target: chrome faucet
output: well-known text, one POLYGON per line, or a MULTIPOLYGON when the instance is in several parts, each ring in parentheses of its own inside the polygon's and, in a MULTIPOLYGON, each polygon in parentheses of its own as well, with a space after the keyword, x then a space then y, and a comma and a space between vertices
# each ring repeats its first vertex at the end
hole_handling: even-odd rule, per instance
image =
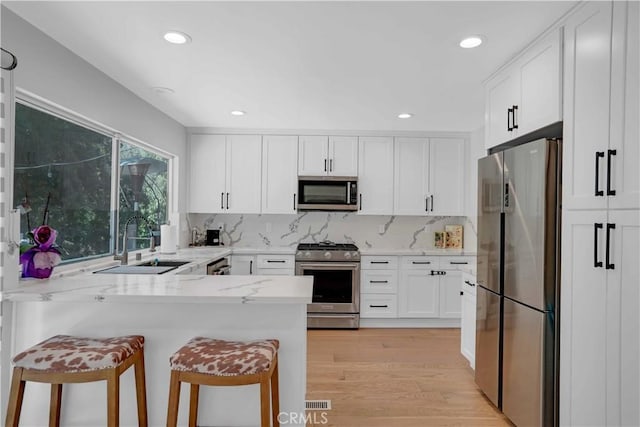
POLYGON ((127 240, 133 240, 146 239, 148 238, 127 237, 128 231, 128 227, 131 222, 135 220, 142 220, 147 226, 149 230, 150 235, 149 239, 150 241, 150 245, 149 252, 155 252, 155 240, 152 231, 152 229, 147 220, 147 219, 140 215, 132 215, 125 223, 122 244, 122 253, 119 255, 114 255, 114 260, 120 260, 122 265, 128 265, 128 259, 127 240))

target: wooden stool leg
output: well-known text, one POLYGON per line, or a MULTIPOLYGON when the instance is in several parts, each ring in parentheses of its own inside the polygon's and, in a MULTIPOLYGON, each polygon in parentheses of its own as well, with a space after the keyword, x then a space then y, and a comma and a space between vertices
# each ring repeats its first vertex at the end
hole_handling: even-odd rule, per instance
POLYGON ((191 384, 190 391, 190 398, 189 421, 189 427, 197 427, 197 413, 198 409, 199 389, 200 386, 197 384, 191 384))
POLYGON ((62 388, 62 384, 51 384, 50 410, 49 423, 49 427, 59 427, 60 423, 60 412, 61 406, 62 388))
POLYGON ((261 421, 261 427, 270 427, 270 394, 269 377, 266 372, 262 377, 260 384, 260 389, 261 421))
POLYGON ((177 425, 178 412, 180 393, 180 387, 179 372, 171 370, 170 386, 168 408, 167 423, 167 427, 176 427, 177 425))
POLYGON ((23 399, 24 393, 25 383, 22 379, 23 368, 14 368, 13 373, 8 406, 5 427, 18 427, 23 399))
POLYGON ((135 379, 137 403, 138 415, 138 423, 139 427, 147 427, 148 425, 147 413, 146 390, 144 355, 143 350, 140 350, 139 358, 135 362, 134 368, 135 372, 135 379))
POLYGON ((271 378, 271 401, 272 409, 273 427, 279 427, 280 425, 278 417, 280 411, 279 402, 279 381, 278 368, 277 357, 274 361, 275 365, 271 378))
POLYGON ((107 403, 108 407, 107 409, 108 413, 107 422, 108 427, 119 427, 119 388, 120 379, 116 369, 111 369, 107 376, 107 403))

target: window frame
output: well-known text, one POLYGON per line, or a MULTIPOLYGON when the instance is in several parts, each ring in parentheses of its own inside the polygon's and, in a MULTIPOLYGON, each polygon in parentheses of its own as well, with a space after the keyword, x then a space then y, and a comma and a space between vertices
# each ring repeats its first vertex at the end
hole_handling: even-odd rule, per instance
MULTIPOLYGON (((176 211, 174 192, 175 185, 174 181, 177 156, 130 135, 107 126, 67 108, 61 106, 29 92, 16 88, 14 102, 69 122, 105 136, 111 139, 112 160, 111 173, 110 220, 110 253, 63 260, 61 264, 71 264, 115 255, 121 250, 119 237, 122 231, 119 227, 120 208, 119 203, 120 169, 120 143, 123 142, 143 149, 167 160, 167 205, 166 219, 170 218, 171 213, 176 211)), ((15 170, 12 166, 12 173, 15 177, 15 170)))

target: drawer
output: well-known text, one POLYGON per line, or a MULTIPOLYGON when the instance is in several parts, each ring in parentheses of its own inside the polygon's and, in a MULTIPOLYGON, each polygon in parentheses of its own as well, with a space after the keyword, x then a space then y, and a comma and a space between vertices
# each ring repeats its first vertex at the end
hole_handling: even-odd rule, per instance
POLYGON ((397 293, 398 281, 398 273, 394 270, 361 270, 361 293, 397 293))
POLYGON ((421 269, 425 270, 438 269, 440 268, 440 262, 439 257, 427 256, 403 256, 401 262, 401 267, 403 270, 408 269, 421 269))
POLYGON ((258 269, 295 269, 295 259, 294 255, 257 255, 257 261, 258 269))
POLYGON ((476 277, 472 275, 467 273, 462 273, 462 279, 461 288, 464 294, 476 295, 476 291, 477 287, 476 277))
POLYGON ((294 274, 294 269, 278 268, 261 268, 255 273, 258 275, 276 275, 293 276, 294 274))
POLYGON ((439 268, 445 270, 451 270, 464 268, 465 269, 471 268, 475 269, 476 258, 472 256, 447 256, 443 257, 440 257, 440 264, 439 268))
POLYGON ((398 266, 398 256, 362 256, 361 259, 361 269, 381 269, 396 270, 398 266))
POLYGON ((361 294, 360 318, 397 318, 397 295, 387 294, 361 294))

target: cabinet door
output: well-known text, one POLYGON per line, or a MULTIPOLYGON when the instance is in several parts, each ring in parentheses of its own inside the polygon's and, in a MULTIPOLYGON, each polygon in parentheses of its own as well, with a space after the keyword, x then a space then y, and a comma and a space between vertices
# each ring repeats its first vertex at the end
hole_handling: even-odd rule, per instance
POLYGON ((434 318, 439 316, 439 276, 431 276, 427 270, 407 270, 401 272, 398 293, 398 317, 411 318, 434 318))
POLYGON ((189 183, 189 212, 198 213, 217 213, 225 211, 224 202, 226 167, 226 148, 224 135, 191 135, 190 142, 189 183))
POLYGON ((359 204, 358 214, 391 215, 393 211, 393 139, 389 137, 368 137, 359 139, 359 161, 360 165, 358 178, 359 204))
POLYGON ((569 18, 564 28, 565 42, 565 63, 563 150, 563 209, 604 209, 607 205, 607 199, 604 195, 606 168, 605 156, 609 143, 610 67, 612 2, 588 2, 585 6, 569 18), (595 196, 597 190, 603 190, 602 196, 595 196), (598 153, 602 153, 602 157, 596 157, 598 153))
POLYGON ((298 146, 298 176, 315 176, 326 175, 328 172, 328 137, 324 136, 300 136, 298 146))
MULTIPOLYGON (((461 352, 470 363, 471 367, 475 369, 475 342, 476 320, 476 295, 471 290, 471 286, 467 285, 461 278, 463 295, 462 296, 461 323, 461 352)), ((468 275, 466 280, 475 285, 475 279, 468 275)))
POLYGON ((225 205, 227 213, 260 213, 261 201, 261 163, 262 159, 260 135, 229 135, 227 139, 227 191, 225 195, 225 205))
POLYGON ((615 191, 615 196, 608 197, 609 208, 640 209, 640 110, 639 106, 640 82, 640 40, 639 28, 640 14, 640 3, 636 1, 615 2, 613 7, 614 21, 612 62, 611 99, 611 117, 610 150, 616 150, 614 156, 611 152, 612 160, 611 169, 607 173, 611 175, 611 189, 615 191))
POLYGON ((464 139, 442 138, 432 138, 430 142, 429 169, 429 186, 431 198, 429 205, 429 214, 438 215, 460 216, 464 215, 464 206, 465 162, 464 149, 465 143, 464 139))
POLYGON ((561 44, 562 34, 561 30, 556 30, 530 48, 518 62, 516 66, 520 83, 520 100, 516 114, 516 123, 518 127, 518 133, 522 135, 538 129, 545 126, 562 120, 562 114, 561 79, 562 75, 561 60, 561 44))
POLYGON ((358 176, 358 137, 347 137, 333 136, 329 138, 329 160, 328 171, 329 175, 338 176, 358 176))
POLYGON ((444 276, 440 276, 439 285, 439 317, 444 318, 461 318, 461 311, 462 301, 460 288, 462 279, 461 280, 462 274, 457 271, 446 271, 444 276))
POLYGON ((250 255, 232 255, 230 262, 230 271, 231 275, 251 275, 256 274, 257 269, 256 262, 256 256, 250 255))
POLYGON ((429 154, 429 140, 425 138, 395 138, 394 189, 394 215, 427 215, 428 204, 429 154))
POLYGON ((277 214, 295 214, 297 210, 296 202, 297 184, 298 138, 294 136, 264 136, 262 150, 262 213, 277 214))
POLYGON ((487 149, 495 146, 512 139, 517 136, 517 130, 508 130, 513 124, 511 118, 508 119, 508 110, 520 102, 516 97, 518 92, 519 82, 517 82, 517 75, 513 73, 503 72, 492 79, 488 82, 485 88, 485 146, 487 149))
POLYGON ((608 222, 616 227, 611 230, 610 249, 610 258, 613 268, 608 270, 607 287, 607 333, 606 337, 607 357, 607 401, 612 403, 608 406, 608 425, 640 426, 640 393, 639 386, 640 372, 639 368, 640 352, 639 344, 640 318, 640 294, 638 280, 640 274, 640 210, 610 210, 608 222))
POLYGON ((602 267, 594 267, 595 261, 604 263, 605 227, 607 220, 607 211, 563 211, 561 293, 560 358, 560 425, 607 425, 607 363, 615 363, 607 360, 608 335, 607 330, 608 307, 607 298, 609 290, 606 281, 606 270, 602 267), (602 228, 595 228, 593 224, 602 224, 602 228), (596 239, 598 244, 594 245, 596 239))

